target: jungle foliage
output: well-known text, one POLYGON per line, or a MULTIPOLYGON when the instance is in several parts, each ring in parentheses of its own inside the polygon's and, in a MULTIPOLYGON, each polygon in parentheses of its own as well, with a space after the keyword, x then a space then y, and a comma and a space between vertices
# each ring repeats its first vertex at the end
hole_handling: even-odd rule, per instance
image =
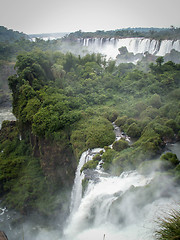
MULTIPOLYGON (((77 160, 82 152, 89 148, 109 146, 115 139, 112 124, 113 120, 127 134, 133 139, 133 143, 129 146, 122 140, 113 144, 113 149, 106 147, 106 151, 100 155, 104 161, 103 168, 119 175, 122 171, 137 168, 143 161, 152 159, 160 154, 166 142, 170 142, 180 139, 180 65, 172 62, 163 63, 163 58, 157 59, 156 63, 150 65, 150 71, 146 73, 139 70, 132 64, 121 64, 116 66, 112 60, 107 61, 99 54, 88 54, 84 57, 76 56, 70 53, 48 52, 36 50, 18 55, 15 67, 17 73, 9 78, 9 86, 12 92, 13 102, 13 112, 17 119, 14 136, 2 134, 9 125, 4 124, 1 133, 0 171, 3 172, 8 163, 8 172, 1 175, 2 186, 1 194, 5 196, 7 201, 10 205, 19 209, 27 202, 30 208, 39 208, 42 197, 41 193, 49 185, 41 170, 40 161, 32 157, 34 150, 31 141, 31 136, 41 139, 47 139, 53 142, 65 142, 72 147, 77 160), (30 180, 23 178, 27 174, 34 183, 29 187, 30 180), (11 195, 15 193, 14 203, 10 202, 11 195), (22 193, 18 192, 22 184, 24 187, 22 193), (18 135, 22 135, 22 140, 19 139, 18 135), (18 171, 13 171, 15 165, 18 171), (18 198, 19 204, 15 204, 18 198), (40 189, 38 193, 37 187, 40 189)), ((177 165, 170 169, 176 174, 176 180, 179 181, 179 171, 177 165)), ((95 167, 99 160, 95 158, 95 163, 90 162, 87 167, 95 167)), ((165 161, 174 161, 171 155, 165 161)), ((49 198, 44 195, 45 200, 49 198)), ((45 211, 41 207, 40 211, 45 211)))
POLYGON ((69 34, 66 38, 69 39, 73 40, 79 38, 111 38, 113 37, 118 38, 125 37, 123 38, 130 37, 141 37, 159 39, 161 40, 166 39, 179 39, 180 37, 180 28, 177 28, 173 26, 169 27, 171 28, 129 28, 113 30, 108 31, 98 30, 95 32, 84 32, 80 30, 69 34))

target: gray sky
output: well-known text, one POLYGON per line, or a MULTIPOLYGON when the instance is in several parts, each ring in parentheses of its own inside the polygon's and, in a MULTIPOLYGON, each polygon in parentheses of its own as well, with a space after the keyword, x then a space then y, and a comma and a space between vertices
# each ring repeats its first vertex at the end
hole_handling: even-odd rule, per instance
POLYGON ((0 0, 0 25, 4 26, 8 28, 29 34, 34 33, 69 32, 80 30, 85 31, 108 30, 114 30, 119 28, 136 27, 169 27, 172 25, 176 27, 180 27, 180 0, 0 0))

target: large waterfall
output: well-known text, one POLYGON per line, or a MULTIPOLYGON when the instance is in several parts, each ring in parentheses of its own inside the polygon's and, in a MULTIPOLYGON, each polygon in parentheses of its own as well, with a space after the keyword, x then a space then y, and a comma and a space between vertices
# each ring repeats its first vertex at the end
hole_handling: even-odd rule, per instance
POLYGON ((123 240, 128 239, 134 239, 138 240, 137 236, 133 229, 135 227, 137 232, 136 222, 139 220, 130 212, 131 206, 122 201, 122 207, 127 214, 119 225, 115 223, 117 216, 112 216, 115 215, 111 213, 112 207, 116 200, 120 197, 133 186, 138 187, 148 184, 151 179, 145 177, 141 175, 136 172, 127 172, 122 174, 118 177, 104 176, 99 175, 98 181, 90 181, 86 192, 84 196, 81 200, 80 206, 74 213, 65 231, 65 235, 68 240, 71 239, 79 240, 86 239, 88 240, 93 239, 98 240, 102 240, 104 235, 107 235, 106 239, 118 239, 118 238, 123 240), (124 224, 128 227, 132 227, 131 232, 125 232, 124 224))
POLYGON ((173 49, 179 52, 180 52, 180 40, 161 40, 163 41, 153 39, 143 38, 112 38, 86 38, 82 39, 79 39, 80 44, 87 47, 90 51, 98 53, 101 53, 105 55, 109 58, 113 58, 114 60, 119 53, 118 49, 122 47, 126 47, 128 51, 134 54, 138 54, 139 53, 143 54, 147 52, 153 55, 159 56, 163 56, 168 53, 170 53, 173 49))
MULTIPOLYGON (((174 198, 167 198, 161 197, 161 193, 164 189, 163 187, 156 191, 153 187, 153 195, 151 187, 145 187, 150 185, 153 179, 154 174, 145 176, 135 171, 124 172, 119 176, 112 176, 109 174, 104 172, 102 168, 98 166, 95 170, 91 170, 88 174, 80 171, 83 165, 88 161, 92 159, 92 156, 103 149, 93 149, 83 153, 80 159, 77 169, 73 188, 71 198, 71 203, 70 216, 65 227, 63 240, 93 240, 150 240, 154 239, 153 234, 155 223, 154 219, 157 219, 157 215, 162 214, 162 209, 168 210, 174 203, 174 198), (85 191, 82 196, 82 180, 86 174, 91 176, 85 191), (151 200, 151 195, 154 196, 151 200)), ((119 128, 114 124, 114 130, 116 134, 116 141, 123 137, 128 141, 130 140, 127 137, 123 136, 119 128)), ((165 185, 169 183, 164 180, 165 185)))

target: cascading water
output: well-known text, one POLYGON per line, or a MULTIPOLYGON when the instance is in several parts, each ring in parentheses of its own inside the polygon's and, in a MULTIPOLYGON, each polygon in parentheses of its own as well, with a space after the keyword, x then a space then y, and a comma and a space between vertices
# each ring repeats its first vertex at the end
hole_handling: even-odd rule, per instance
MULTIPOLYGON (((77 169, 72 192, 71 197, 70 216, 68 220, 68 226, 64 232, 66 239, 79 239, 83 238, 90 239, 90 236, 84 235, 87 230, 88 233, 90 228, 94 230, 97 226, 101 226, 104 230, 105 225, 111 226, 111 221, 109 218, 109 213, 113 203, 127 191, 132 186, 143 186, 147 184, 151 179, 143 176, 134 171, 121 174, 121 176, 117 177, 111 176, 102 172, 99 164, 96 170, 96 178, 89 181, 88 186, 83 198, 82 197, 82 180, 84 177, 84 172, 81 173, 81 169, 86 162, 92 159, 94 155, 104 149, 100 148, 89 150, 84 152, 81 157, 77 169)), ((123 137, 124 138, 129 141, 128 137, 125 137, 117 126, 113 123, 115 135, 116 135, 116 141, 123 137)))
POLYGON ((111 58, 115 59, 118 54, 119 54, 119 50, 118 49, 122 47, 126 47, 128 51, 134 54, 139 54, 137 53, 143 54, 147 52, 153 55, 160 56, 165 56, 165 54, 170 53, 173 49, 179 52, 180 52, 180 40, 163 40, 161 41, 153 39, 141 38, 123 38, 119 39, 109 38, 90 38, 86 39, 79 39, 78 41, 84 46, 88 47, 90 51, 97 53, 101 53, 105 55, 109 58, 111 58))
MULTIPOLYGON (((99 176, 98 181, 90 181, 87 191, 85 195, 82 199, 79 207, 77 211, 73 215, 71 220, 65 232, 67 239, 81 239, 81 234, 85 231, 101 226, 103 229, 106 224, 112 225, 111 217, 109 217, 109 213, 113 203, 127 191, 132 186, 143 186, 147 184, 151 179, 138 174, 137 172, 128 172, 123 174, 119 177, 112 177, 108 176, 108 177, 99 176)), ((102 236, 97 236, 97 239, 102 239, 102 236)), ((91 239, 89 238, 87 234, 86 239, 91 239)))
POLYGON ((78 208, 80 204, 82 196, 82 180, 84 179, 84 175, 83 171, 81 174, 81 169, 85 163, 92 159, 95 154, 102 150, 102 148, 96 148, 92 150, 90 150, 90 149, 84 152, 83 153, 81 156, 76 172, 75 177, 73 188, 71 196, 71 204, 70 209, 70 213, 72 216, 74 212, 77 211, 78 208))
MULTIPOLYGON (((111 176, 110 174, 104 173, 100 165, 90 173, 92 174, 83 196, 82 195, 82 180, 87 173, 84 173, 80 171, 83 165, 92 158, 92 156, 104 149, 95 149, 84 152, 81 156, 77 170, 71 197, 71 210, 64 233, 63 239, 68 240, 116 240, 150 240, 154 239, 153 234, 153 226, 156 226, 154 221, 160 213, 160 208, 167 209, 174 203, 173 194, 172 190, 172 199, 168 199, 161 197, 159 197, 164 190, 163 189, 155 191, 154 186, 153 189, 155 194, 150 191, 152 191, 151 187, 147 188, 146 186, 152 182, 153 176, 144 176, 136 171, 123 172, 120 176, 111 176), (144 193, 145 189, 149 189, 148 192, 144 193), (154 195, 151 200, 151 195, 154 195)), ((125 139, 129 142, 129 138, 123 134, 117 126, 113 124, 116 137, 116 141, 123 137, 125 139)), ((169 184, 169 182, 165 182, 165 186, 169 184)))
MULTIPOLYGON (((103 148, 97 148, 93 149, 90 149, 84 152, 83 153, 80 158, 78 166, 76 171, 74 183, 71 195, 71 200, 70 211, 71 217, 76 210, 77 212, 78 207, 79 207, 82 196, 82 181, 84 178, 84 174, 81 170, 84 164, 90 160, 92 160, 93 156, 103 150, 103 148)), ((125 140, 130 141, 128 137, 129 136, 124 136, 119 127, 118 127, 113 123, 114 130, 116 138, 116 141, 122 138, 125 138, 125 140)))

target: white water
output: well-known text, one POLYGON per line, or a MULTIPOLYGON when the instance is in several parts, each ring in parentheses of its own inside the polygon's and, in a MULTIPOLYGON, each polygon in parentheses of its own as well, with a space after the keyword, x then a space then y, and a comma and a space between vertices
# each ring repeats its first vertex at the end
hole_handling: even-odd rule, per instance
MULTIPOLYGON (((100 152, 101 150, 105 151, 104 150, 103 148, 97 148, 93 149, 89 149, 82 154, 80 158, 78 166, 76 172, 73 187, 71 195, 70 215, 70 218, 77 210, 80 204, 82 196, 82 180, 84 179, 84 175, 83 171, 81 174, 81 170, 84 164, 90 160, 92 160, 93 156, 100 152)), ((113 123, 114 130, 116 138, 115 137, 115 141, 117 141, 123 138, 127 141, 130 142, 130 141, 129 137, 122 134, 119 127, 118 127, 113 123)), ((98 164, 97 170, 100 170, 100 166, 98 164)), ((109 146, 112 147, 112 145, 109 146)))
POLYGON ((92 159, 95 154, 104 149, 100 148, 95 148, 97 149, 90 150, 90 149, 84 152, 83 153, 81 156, 76 172, 75 177, 73 188, 71 196, 71 203, 70 210, 70 214, 73 215, 75 211, 77 211, 78 208, 80 204, 82 196, 82 180, 84 179, 84 175, 83 171, 81 174, 81 169, 85 163, 92 159))
MULTIPOLYGON (((110 209, 113 203, 118 197, 122 195, 132 186, 143 186, 149 183, 151 179, 150 178, 146 178, 136 172, 128 172, 122 174, 118 177, 108 177, 100 176, 98 183, 92 181, 89 183, 87 191, 85 195, 82 199, 79 207, 77 211, 73 215, 71 220, 66 230, 65 231, 65 235, 67 239, 83 239, 82 236, 87 239, 91 237, 85 234, 91 233, 98 227, 104 229, 104 233, 108 231, 108 235, 110 230, 105 230, 105 226, 112 227, 113 225, 109 216, 110 209)), ((95 239, 102 239, 102 235, 98 237, 95 239)), ((110 236, 109 239, 113 239, 110 236)))
MULTIPOLYGON (((147 178, 139 174, 135 171, 123 173, 118 177, 111 176, 103 172, 99 164, 96 171, 96 179, 89 181, 89 184, 83 198, 82 195, 82 180, 84 177, 84 173, 80 171, 84 164, 88 161, 92 159, 94 155, 104 149, 98 148, 96 148, 98 149, 89 150, 83 153, 80 159, 77 169, 75 177, 74 184, 71 196, 70 216, 68 219, 68 225, 64 231, 65 239, 73 239, 77 240, 90 239, 102 239, 103 235, 105 239, 105 233, 109 235, 115 239, 119 236, 119 231, 115 231, 116 227, 113 223, 113 219, 109 218, 109 213, 113 203, 115 201, 127 191, 131 186, 138 187, 143 186, 147 184, 151 181, 151 178, 147 178)), ((129 141, 128 137, 125 137, 120 130, 120 128, 113 124, 114 130, 116 137, 116 141, 123 137, 128 141, 129 141)), ((122 240, 126 240, 123 237, 122 240)), ((124 229, 123 232, 124 235, 124 229)))
MULTIPOLYGON (((174 193, 172 187, 172 198, 167 198, 161 197, 161 190, 163 193, 163 189, 157 190, 153 189, 156 196, 154 200, 147 201, 146 193, 143 196, 143 189, 139 198, 139 194, 130 189, 138 187, 140 188, 149 184, 153 178, 153 175, 146 177, 138 173, 137 171, 125 172, 118 176, 111 176, 103 172, 103 170, 99 164, 97 168, 89 181, 88 186, 83 197, 82 194, 82 180, 85 175, 80 171, 84 163, 92 159, 92 156, 103 149, 93 149, 83 153, 80 159, 75 178, 71 199, 71 211, 64 233, 63 240, 111 240, 154 240, 153 231, 156 227, 155 221, 160 216, 167 213, 176 204, 179 194, 174 193)), ((114 124, 113 124, 117 142, 122 137, 129 141, 128 137, 124 136, 118 127, 114 124)), ((165 186, 169 184, 169 179, 164 180, 165 186)), ((152 194, 150 189, 149 196, 152 194)))
POLYGON ((126 47, 128 51, 129 52, 133 52, 131 53, 136 54, 140 53, 143 54, 147 52, 153 55, 160 56, 165 56, 165 54, 170 53, 172 49, 176 50, 176 51, 180 52, 180 40, 163 40, 161 41, 153 39, 141 38, 124 38, 120 39, 108 38, 98 38, 90 39, 86 38, 88 39, 80 39, 79 42, 84 46, 88 47, 90 51, 97 53, 101 53, 107 56, 107 58, 111 58, 115 59, 118 54, 119 54, 119 50, 118 49, 122 47, 126 47))
MULTIPOLYGON (((141 188, 149 184, 154 176, 146 177, 135 171, 121 173, 121 175, 116 177, 105 174, 101 171, 97 171, 99 175, 94 180, 90 180, 86 192, 80 201, 79 206, 73 213, 64 231, 64 236, 63 240, 93 240, 154 240, 153 231, 156 227, 156 221, 159 216, 165 215, 177 204, 179 197, 179 192, 173 193, 173 187, 167 191, 172 191, 171 198, 166 198, 161 196, 161 190, 163 193, 163 189, 158 190, 154 189, 156 197, 153 201, 146 201, 151 198, 152 188, 146 197, 147 192, 143 193, 144 189, 141 190, 141 194, 132 190, 137 187, 141 188)), ((169 184, 169 179, 163 179, 165 186, 169 184)))

